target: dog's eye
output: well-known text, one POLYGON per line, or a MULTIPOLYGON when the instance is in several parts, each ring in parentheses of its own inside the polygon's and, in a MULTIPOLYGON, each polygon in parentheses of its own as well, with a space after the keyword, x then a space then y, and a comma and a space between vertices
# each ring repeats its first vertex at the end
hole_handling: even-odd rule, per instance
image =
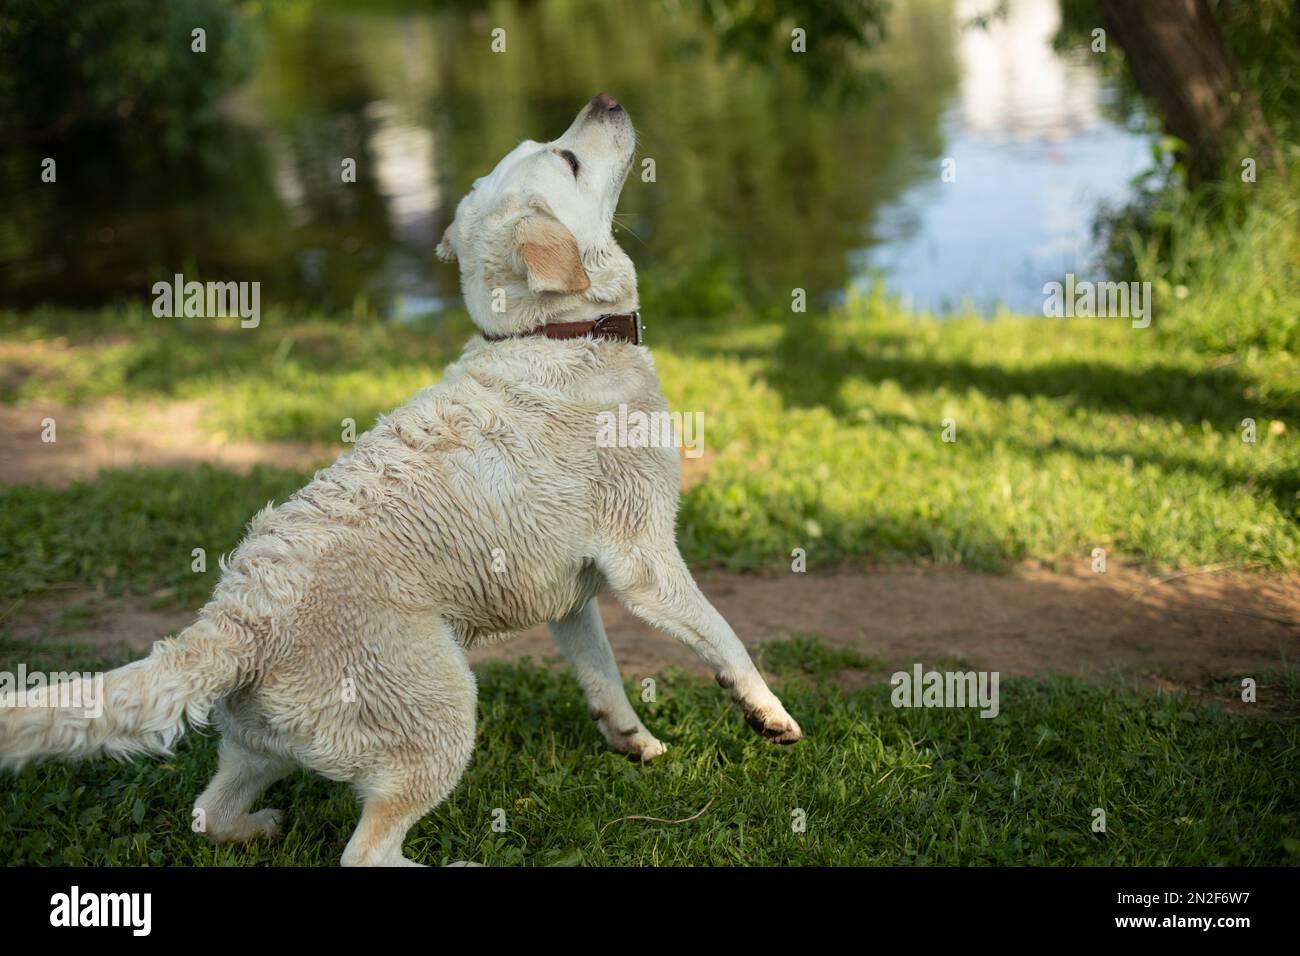
POLYGON ((576 156, 568 149, 559 151, 559 155, 566 160, 572 171, 575 178, 579 175, 580 164, 576 156))

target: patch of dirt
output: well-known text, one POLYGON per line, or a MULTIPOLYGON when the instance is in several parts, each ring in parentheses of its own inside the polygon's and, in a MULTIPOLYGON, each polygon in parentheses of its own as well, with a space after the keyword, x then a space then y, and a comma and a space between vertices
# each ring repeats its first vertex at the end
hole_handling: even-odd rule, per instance
MULTIPOLYGON (((857 674, 854 683, 883 679, 918 662, 928 668, 997 670, 1005 677, 1056 674, 1135 683, 1150 687, 1208 687, 1218 681, 1291 665, 1300 655, 1300 575, 1265 575, 1228 571, 1155 578, 1112 562, 1105 574, 1093 574, 1086 565, 1059 573, 1030 562, 1005 577, 956 568, 916 566, 818 572, 747 574, 708 572, 699 575, 701 588, 760 660, 763 642, 803 633, 868 656, 879 666, 857 674)), ((7 614, 0 627, 12 637, 69 640, 141 649, 191 623, 192 612, 151 610, 145 598, 109 599, 88 591, 64 591, 22 603, 7 614)), ((690 650, 629 615, 605 594, 600 605, 612 646, 626 676, 642 677, 673 667, 708 677, 708 669, 690 650)), ((545 627, 538 626, 509 641, 470 651, 472 662, 523 658, 562 663, 545 627)))
POLYGON ((145 650, 156 640, 176 634, 195 620, 195 609, 165 605, 166 596, 151 598, 132 596, 111 597, 90 588, 68 586, 51 589, 38 596, 25 597, 0 610, 0 634, 19 640, 63 641, 112 650, 123 648, 135 651, 145 650))
MULTIPOLYGON (((1209 687, 1233 677, 1291 665, 1300 655, 1300 575, 1266 575, 1209 569, 1159 579, 1112 562, 1105 574, 1093 574, 1086 561, 1061 573, 1031 562, 1002 577, 955 568, 915 566, 756 574, 705 572, 699 578, 702 589, 760 660, 763 642, 802 633, 868 655, 874 667, 841 675, 848 684, 879 680, 919 662, 927 668, 996 670, 1006 676, 1058 674, 1097 679, 1117 678, 1153 687, 1209 687)), ((334 458, 335 448, 287 442, 259 443, 223 440, 201 428, 202 402, 138 403, 111 401, 80 409, 44 403, 0 407, 0 482, 63 485, 114 467, 212 464, 240 471, 264 462, 308 470, 334 458), (41 442, 42 419, 57 421, 57 443, 41 442)), ((141 650, 192 622, 193 610, 165 608, 167 596, 112 598, 85 588, 64 588, 0 609, 0 633, 21 639, 62 640, 141 650)), ((602 615, 621 668, 628 676, 647 676, 672 667, 707 676, 707 667, 688 649, 632 617, 608 596, 601 596, 602 615)), ((561 663, 546 628, 539 626, 510 641, 470 651, 473 662, 524 657, 561 663)), ((683 486, 694 484, 707 474, 711 455, 683 460, 683 486)))
POLYGON ((11 484, 44 483, 55 487, 94 477, 100 470, 134 466, 189 467, 204 463, 241 472, 261 463, 308 470, 332 460, 338 451, 327 446, 292 442, 258 442, 231 440, 201 428, 204 402, 131 402, 108 400, 81 407, 69 407, 47 402, 32 402, 17 406, 0 404, 0 482, 11 484), (46 418, 54 420, 56 442, 42 441, 43 423, 46 418))
MULTIPOLYGON (((882 676, 920 662, 928 668, 953 664, 1015 676, 1070 675, 1088 678, 1135 677, 1201 686, 1229 676, 1283 666, 1300 658, 1300 575, 1268 576, 1242 573, 1190 574, 1166 580, 1111 563, 1105 574, 1093 574, 1087 565, 1062 573, 1028 562, 1006 577, 957 568, 917 566, 807 573, 734 574, 715 572, 699 575, 700 587, 751 649, 767 640, 798 634, 814 635, 829 644, 851 648, 879 663, 882 676)), ((643 676, 673 665, 706 676, 707 668, 690 650, 643 624, 604 595, 601 614, 624 673, 643 676)), ((534 628, 513 641, 471 652, 475 660, 556 656, 545 628, 534 628)))
MULTIPOLYGON (((327 445, 282 441, 264 442, 242 441, 211 433, 200 424, 206 408, 203 401, 131 402, 113 399, 78 408, 47 402, 31 402, 17 406, 0 404, 0 484, 44 484, 56 487, 95 477, 100 470, 134 466, 161 467, 191 467, 203 464, 244 472, 258 464, 271 464, 308 471, 333 461, 340 451, 327 445), (56 442, 42 441, 45 419, 54 420, 56 442)), ((701 457, 682 457, 682 490, 704 481, 714 455, 706 449, 701 457)), ((0 343, 0 386, 7 375, 15 385, 23 373, 20 363, 4 361, 4 343, 0 343)))

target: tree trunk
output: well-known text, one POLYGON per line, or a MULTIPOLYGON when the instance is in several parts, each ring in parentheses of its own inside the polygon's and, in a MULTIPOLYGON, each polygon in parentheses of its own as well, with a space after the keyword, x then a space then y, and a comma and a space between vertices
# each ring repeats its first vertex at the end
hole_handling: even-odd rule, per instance
POLYGON ((1275 155, 1272 135, 1255 98, 1241 86, 1238 70, 1207 0, 1098 0, 1104 27, 1111 38, 1119 44, 1140 90, 1157 104, 1162 113, 1166 131, 1190 145, 1189 169, 1194 180, 1220 177, 1239 136, 1252 157, 1262 166, 1275 155))

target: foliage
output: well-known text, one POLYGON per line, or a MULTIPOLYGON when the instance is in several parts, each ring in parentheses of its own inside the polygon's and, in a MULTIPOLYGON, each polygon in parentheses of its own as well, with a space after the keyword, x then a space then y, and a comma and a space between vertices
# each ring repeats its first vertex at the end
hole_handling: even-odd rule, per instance
MULTIPOLYGON (((1289 0, 1225 0, 1214 7, 1216 20, 1240 71, 1241 83, 1259 103, 1272 132, 1277 155, 1272 159, 1233 152, 1220 178, 1191 188, 1186 144, 1168 135, 1153 141, 1153 168, 1134 183, 1134 197, 1122 206, 1101 210, 1095 224, 1105 246, 1104 266, 1112 276, 1152 282, 1161 334, 1214 353, 1260 348, 1287 354, 1300 352, 1300 206, 1292 180, 1300 163, 1300 42, 1300 7, 1289 0)), ((1091 30, 1101 22, 1094 0, 1063 0, 1063 23, 1055 42, 1059 48, 1086 45, 1091 30)), ((1127 94, 1114 108, 1136 123, 1135 90, 1119 50, 1108 49, 1103 65, 1123 79, 1127 94)))
POLYGON ((792 4, 778 0, 697 0, 697 6, 722 49, 739 54, 756 63, 771 63, 773 50, 791 49, 794 29, 802 29, 806 55, 796 60, 815 85, 845 93, 861 94, 870 92, 881 79, 864 61, 863 54, 884 42, 891 3, 887 0, 824 0, 792 4))
POLYGON ((36 0, 9 0, 0 11, 0 46, 6 53, 0 60, 0 136, 46 140, 78 134, 131 138, 178 152, 196 131, 213 121, 217 101, 247 72, 251 64, 248 32, 241 29, 239 8, 225 0, 36 0), (191 30, 200 27, 206 30, 206 53, 192 52, 191 30))

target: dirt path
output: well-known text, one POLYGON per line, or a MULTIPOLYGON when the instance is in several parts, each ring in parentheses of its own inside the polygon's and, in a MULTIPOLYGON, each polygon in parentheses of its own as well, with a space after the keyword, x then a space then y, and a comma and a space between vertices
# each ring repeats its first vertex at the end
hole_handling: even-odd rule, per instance
MULTIPOLYGON (((1268 576, 1229 572, 1188 573, 1161 581, 1112 562, 1106 574, 1093 574, 1085 564, 1062 574, 1031 563, 1006 576, 921 566, 753 575, 702 573, 701 587, 748 645, 800 633, 858 650, 880 664, 863 679, 880 677, 920 662, 928 667, 955 662, 1012 675, 1062 674, 1203 687, 1216 680, 1293 663, 1300 655, 1300 575, 1268 576)), ((152 404, 107 402, 86 410, 47 405, 0 406, 0 482, 61 484, 94 475, 100 468, 207 462, 239 470, 263 461, 307 469, 332 458, 328 448, 290 443, 230 442, 199 428, 201 403, 152 404), (58 442, 40 442, 41 420, 47 416, 58 421, 58 442)), ((0 632, 20 638, 69 640, 141 649, 192 621, 192 608, 156 612, 144 598, 112 599, 74 588, 0 609, 0 632)), ((705 667, 690 651, 631 617, 612 600, 602 597, 603 617, 621 666, 628 676, 644 676, 674 665, 704 675, 705 667)), ((558 657, 545 628, 533 628, 512 641, 470 652, 474 661, 530 657, 540 660, 558 657)), ((684 485, 699 480, 707 473, 708 458, 685 462, 684 485)))
MULTIPOLYGON (((209 432, 200 424, 206 407, 202 401, 164 402, 128 402, 109 399, 90 407, 72 407, 49 402, 32 402, 17 406, 0 404, 0 484, 29 484, 38 482, 57 487, 92 478, 102 469, 124 468, 136 465, 152 467, 185 467, 203 463, 243 472, 260 463, 308 472, 333 460, 340 449, 326 445, 284 441, 260 442, 235 440, 209 432), (46 419, 55 421, 57 441, 45 443, 41 437, 46 419)), ((682 460, 683 489, 704 478, 713 455, 706 451, 702 457, 682 460)))
POLYGON ((205 463, 242 472, 260 463, 307 470, 331 460, 337 453, 325 446, 291 442, 232 441, 212 434, 200 426, 204 405, 196 401, 158 403, 111 400, 84 407, 70 407, 44 402, 0 406, 0 483, 21 484, 40 482, 55 486, 93 477, 102 469, 123 468, 138 464, 155 467, 190 466, 205 463), (56 426, 54 443, 42 441, 43 420, 52 419, 56 426))
MULTIPOLYGON (((950 568, 906 567, 799 574, 702 573, 700 586, 750 647, 793 634, 809 634, 835 645, 854 648, 880 664, 861 679, 878 679, 919 662, 931 668, 953 664, 1002 672, 1003 676, 1059 674, 1138 681, 1144 685, 1204 687, 1215 681, 1292 664, 1300 655, 1300 577, 1225 573, 1190 574, 1168 580, 1153 579, 1137 571, 1113 566, 1103 575, 1084 570, 1058 574, 1029 563, 1006 577, 950 568)), ((192 621, 191 610, 151 611, 145 599, 110 599, 85 591, 66 591, 15 607, 0 627, 12 637, 79 641, 141 649, 192 621)), ((602 595, 602 611, 614 650, 626 676, 646 676, 674 666, 705 676, 706 668, 690 651, 627 614, 617 603, 602 595)), ((559 658, 545 627, 530 629, 511 641, 471 651, 472 661, 559 658)))

